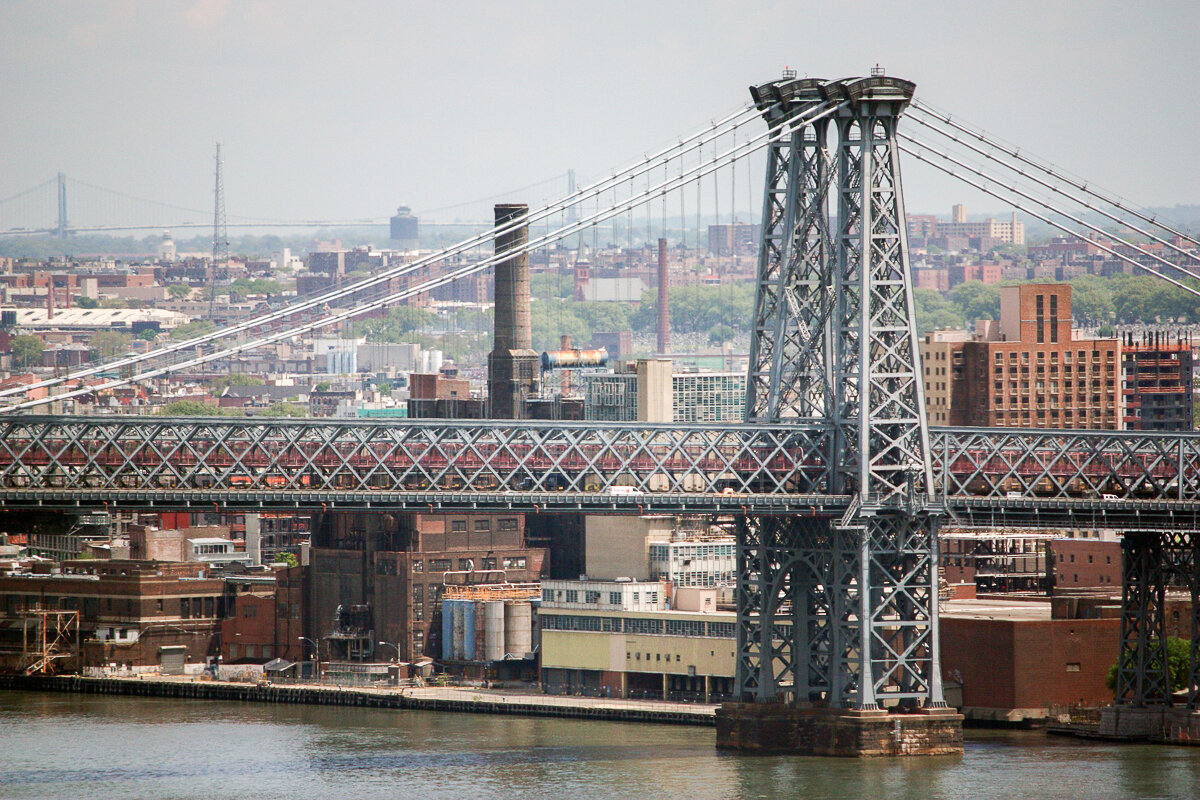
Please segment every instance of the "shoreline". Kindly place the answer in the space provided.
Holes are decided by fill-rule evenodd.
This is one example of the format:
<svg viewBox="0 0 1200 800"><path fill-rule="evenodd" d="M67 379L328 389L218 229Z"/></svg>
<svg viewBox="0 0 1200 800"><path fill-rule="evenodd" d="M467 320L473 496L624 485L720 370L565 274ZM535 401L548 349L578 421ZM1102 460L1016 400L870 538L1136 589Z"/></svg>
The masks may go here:
<svg viewBox="0 0 1200 800"><path fill-rule="evenodd" d="M247 702L346 706L465 713L494 714L715 727L715 706L565 696L512 694L490 690L454 687L404 688L376 688L342 687L309 684L261 685L247 683L154 677L109 677L0 675L0 690L34 691Z"/></svg>

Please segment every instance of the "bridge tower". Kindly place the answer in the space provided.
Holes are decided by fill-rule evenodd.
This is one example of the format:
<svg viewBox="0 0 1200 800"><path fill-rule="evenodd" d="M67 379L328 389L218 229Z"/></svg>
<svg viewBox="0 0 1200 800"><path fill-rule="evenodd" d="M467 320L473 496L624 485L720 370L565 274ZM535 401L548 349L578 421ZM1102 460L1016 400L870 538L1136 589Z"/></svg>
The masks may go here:
<svg viewBox="0 0 1200 800"><path fill-rule="evenodd" d="M854 754L870 751L868 729L889 720L888 710L912 711L920 753L961 750L961 718L945 709L938 661L936 509L920 372L895 127L915 88L910 82L875 73L871 77L832 81L785 78L750 90L769 127L794 120L793 132L768 149L758 276L747 391L746 421L824 427L826 468L822 485L803 488L846 498L846 504L833 519L806 515L745 518L739 536L736 689L740 702L723 708L717 738L724 746ZM772 718L788 729L815 725L794 748L764 739L780 733ZM834 747L831 726L856 725L858 744ZM837 106L835 115L806 123L800 116L822 107ZM830 227L830 197L837 204L836 231Z"/></svg>

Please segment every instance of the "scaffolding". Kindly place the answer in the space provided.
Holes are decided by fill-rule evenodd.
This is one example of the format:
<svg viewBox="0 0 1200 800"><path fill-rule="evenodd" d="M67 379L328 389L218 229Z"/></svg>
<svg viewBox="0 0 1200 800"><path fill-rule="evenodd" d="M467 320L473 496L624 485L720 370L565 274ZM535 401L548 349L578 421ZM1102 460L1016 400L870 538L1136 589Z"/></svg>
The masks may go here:
<svg viewBox="0 0 1200 800"><path fill-rule="evenodd" d="M34 609L24 615L22 630L22 661L24 675L44 674L56 674L59 661L73 657L78 653L79 637L79 611L69 611Z"/></svg>
<svg viewBox="0 0 1200 800"><path fill-rule="evenodd" d="M444 590L443 600L474 600L479 601L512 600L532 601L540 598L541 594L540 583L535 582L525 583L506 583L496 584L454 585L445 585Z"/></svg>
<svg viewBox="0 0 1200 800"><path fill-rule="evenodd" d="M963 528L945 528L939 533L944 565L972 569L977 591L1030 591L1045 593L1049 590L1048 549L1050 540L1063 536L1061 531L1037 531L1020 527L993 529Z"/></svg>

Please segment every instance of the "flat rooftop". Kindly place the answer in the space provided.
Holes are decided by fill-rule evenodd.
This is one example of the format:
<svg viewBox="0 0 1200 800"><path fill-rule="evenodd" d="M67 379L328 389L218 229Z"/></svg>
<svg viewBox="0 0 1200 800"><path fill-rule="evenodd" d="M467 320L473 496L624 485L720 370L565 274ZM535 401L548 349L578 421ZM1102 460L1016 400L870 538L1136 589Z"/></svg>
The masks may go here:
<svg viewBox="0 0 1200 800"><path fill-rule="evenodd" d="M1051 603L1049 598L1011 599L989 599L957 599L941 602L939 609L942 618L1023 621L1051 621Z"/></svg>

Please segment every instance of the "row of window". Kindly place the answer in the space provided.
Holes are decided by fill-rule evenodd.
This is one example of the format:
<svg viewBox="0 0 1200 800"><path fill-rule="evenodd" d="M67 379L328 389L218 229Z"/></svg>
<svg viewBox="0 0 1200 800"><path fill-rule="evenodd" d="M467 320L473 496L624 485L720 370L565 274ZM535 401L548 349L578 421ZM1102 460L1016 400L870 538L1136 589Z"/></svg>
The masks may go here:
<svg viewBox="0 0 1200 800"><path fill-rule="evenodd" d="M497 530L504 531L518 530L518 520L515 518L500 518L497 522ZM474 522L474 530L478 532L486 532L491 530L491 519L476 519ZM467 520L458 519L460 520L451 520L451 532L464 532L468 530Z"/></svg>
<svg viewBox="0 0 1200 800"><path fill-rule="evenodd" d="M626 633L640 635L656 635L719 638L734 638L736 634L736 623L695 620L671 620L636 618L552 615L543 613L540 617L542 630L549 630Z"/></svg>
<svg viewBox="0 0 1200 800"><path fill-rule="evenodd" d="M514 556L501 558L493 557L469 558L452 559L448 558L428 559L428 570L432 572L444 572L454 570L456 563L458 571L507 569L527 569L527 558L523 556ZM426 568L426 562L420 559L412 561L412 570L416 573L424 572Z"/></svg>
<svg viewBox="0 0 1200 800"><path fill-rule="evenodd" d="M1014 362L1019 359L1022 363L1030 363L1030 352L1008 351L1008 360ZM1088 362L1088 350L1078 350L1076 361L1081 364ZM1062 360L1064 364L1072 362L1072 351L1062 351ZM1101 350L1091 350L1091 363L1099 363ZM1036 351L1037 362L1045 362L1047 357L1046 351ZM1049 351L1049 361L1056 362L1059 358L1059 351ZM994 352L994 360L999 363L1004 357L1004 352ZM1105 350L1106 361L1112 361L1115 351Z"/></svg>

